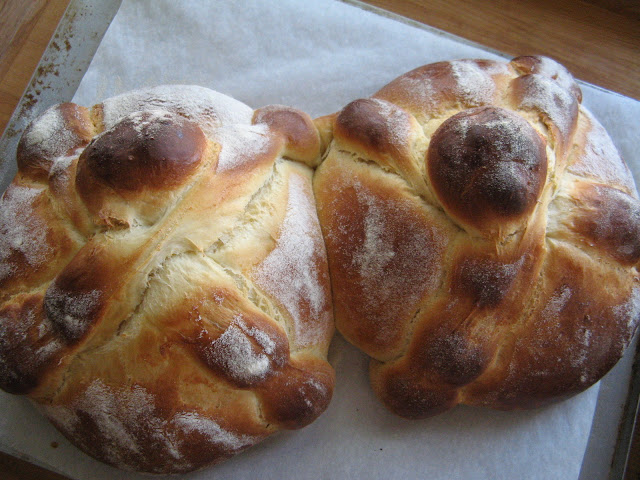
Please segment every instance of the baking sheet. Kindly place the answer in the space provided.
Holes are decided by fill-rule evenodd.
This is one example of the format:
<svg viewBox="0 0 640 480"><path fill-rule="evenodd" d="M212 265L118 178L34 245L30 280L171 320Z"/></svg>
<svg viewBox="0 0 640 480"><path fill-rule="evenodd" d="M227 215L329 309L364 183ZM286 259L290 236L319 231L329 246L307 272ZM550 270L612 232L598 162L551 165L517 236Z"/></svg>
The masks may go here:
<svg viewBox="0 0 640 480"><path fill-rule="evenodd" d="M398 75L417 66L439 60L470 57L499 58L496 54L428 29L416 28L337 1L231 2L126 0L109 28L73 100L86 106L130 89L165 83L199 84L226 93L254 107L276 102L291 105L317 116L336 111L353 99L369 95ZM367 359L338 336L332 344L330 360L337 372L336 394L326 414L302 431L281 433L222 465L186 476L185 478L337 478L466 478L528 478L571 479L579 476L598 395L599 384L568 401L541 410L522 412L499 412L462 406L436 418L411 422L392 416L376 401L367 382ZM75 478L138 478L95 462L71 446L22 398L1 394L0 406L5 413L0 420L0 447ZM609 131L639 181L638 158L640 139L633 137L640 114L640 103L590 86L583 86L584 102Z"/></svg>
<svg viewBox="0 0 640 480"><path fill-rule="evenodd" d="M23 130L40 112L57 103L71 100L98 47L103 36L120 5L121 0L71 0L26 90L20 100L0 140L0 192L4 191L12 179L17 169L15 154L17 145Z"/></svg>

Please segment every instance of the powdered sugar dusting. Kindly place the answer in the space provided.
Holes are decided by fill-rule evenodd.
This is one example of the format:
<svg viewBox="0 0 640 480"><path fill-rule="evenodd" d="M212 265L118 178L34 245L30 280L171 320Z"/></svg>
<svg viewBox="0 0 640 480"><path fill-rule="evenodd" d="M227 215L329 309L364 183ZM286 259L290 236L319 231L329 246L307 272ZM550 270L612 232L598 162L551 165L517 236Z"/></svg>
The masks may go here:
<svg viewBox="0 0 640 480"><path fill-rule="evenodd" d="M462 115L457 115L448 121L453 122L453 127L457 137L460 144L464 144L470 129L472 123L469 115L463 113ZM464 164L460 163L460 168L464 168Z"/></svg>
<svg viewBox="0 0 640 480"><path fill-rule="evenodd" d="M115 448L122 447L131 452L140 453L135 437L127 429L123 422L131 419L126 417L146 417L153 411L153 398L142 387L134 386L130 392L125 391L123 397L126 401L126 406L123 413L125 418L121 418L118 414L121 409L120 401L116 396L113 391L99 380L95 380L86 391L78 407L86 412L91 412L96 425L100 432L107 440L106 445L113 444Z"/></svg>
<svg viewBox="0 0 640 480"><path fill-rule="evenodd" d="M480 108L467 110L455 118L454 129L459 138L458 143L463 146L469 131L472 125L478 125L490 132L488 136L490 143L499 152L500 166L512 162L524 163L528 167L535 167L539 159L533 152L534 150L530 139L536 135L529 123L522 117L503 109L495 109L489 120L479 123L472 121L474 112L482 112L484 108Z"/></svg>
<svg viewBox="0 0 640 480"><path fill-rule="evenodd" d="M552 79L543 75L533 74L526 77L526 88L523 89L523 93L520 104L521 107L534 109L547 115L556 126L565 140L569 138L572 130L574 119L576 99L570 92L562 87Z"/></svg>
<svg viewBox="0 0 640 480"><path fill-rule="evenodd" d="M224 429L212 419L202 416L195 412L182 412L175 415L172 420L172 423L181 429L186 432L197 432L205 436L212 444L221 446L226 450L235 452L240 450L255 443L255 438L248 435L238 435L230 432Z"/></svg>
<svg viewBox="0 0 640 480"><path fill-rule="evenodd" d="M145 133L159 123L166 123L172 119L172 115L169 111L161 109L149 109L142 112L135 112L125 118L133 123L134 129L139 133ZM151 131L147 133L153 133L153 129Z"/></svg>
<svg viewBox="0 0 640 480"><path fill-rule="evenodd" d="M123 467L130 467L129 462L133 455L141 455L140 439L136 438L137 427L145 423L153 425L154 421L152 414L154 409L153 398L143 387L135 386L130 390L115 390L109 387L99 379L95 379L87 388L70 406L43 406L44 413L60 428L66 433L72 436L80 426L80 415L88 415L95 424L96 432L100 439L98 444L82 446L90 451L99 451L112 462ZM156 430L151 428L151 433Z"/></svg>
<svg viewBox="0 0 640 480"><path fill-rule="evenodd" d="M193 411L180 411L169 417L163 416L156 407L154 395L142 386L138 385L115 387L109 386L99 379L91 382L83 393L68 406L43 406L44 413L65 433L79 440L83 438L75 434L82 425L80 419L87 416L94 422L99 441L95 442L95 436L85 437L86 443L80 442L82 448L107 459L122 468L134 468L136 463L147 456L149 448L162 452L179 469L190 469L187 459L189 451L185 451L184 437L194 432L201 433L209 444L231 454L255 443L258 439L249 435L238 435L224 429L213 419Z"/></svg>
<svg viewBox="0 0 640 480"><path fill-rule="evenodd" d="M36 349L34 353L35 358L42 362L46 362L49 358L58 352L63 349L63 344L58 340L52 340L47 343Z"/></svg>
<svg viewBox="0 0 640 480"><path fill-rule="evenodd" d="M275 353L275 349L276 345L275 341L267 334L263 331L255 327L248 328L247 329L245 325L245 332L250 336L257 342L267 355L271 355Z"/></svg>
<svg viewBox="0 0 640 480"><path fill-rule="evenodd" d="M473 105L483 105L491 102L495 92L495 83L489 74L480 67L476 62L469 60L457 60L450 62L453 77L457 83L456 86L456 93L466 102Z"/></svg>
<svg viewBox="0 0 640 480"><path fill-rule="evenodd" d="M617 306L613 307L614 318L619 322L625 322L629 338L628 339L629 341L640 320L640 287L634 286L627 301Z"/></svg>
<svg viewBox="0 0 640 480"><path fill-rule="evenodd" d="M483 62L479 63L473 60L455 60L447 63L450 69L444 73L442 64L435 64L420 68L399 77L377 93L375 97L389 100L396 104L400 105L417 116L430 118L437 114L442 107L449 104L449 100L452 95L459 98L469 106L478 106L491 103L495 93L495 82L493 77L501 75L509 75L509 67L503 62ZM416 106L419 110L415 111Z"/></svg>
<svg viewBox="0 0 640 480"><path fill-rule="evenodd" d="M626 188L629 192L636 193L636 189L631 172L620 156L610 137L604 128L589 111L582 107L582 113L590 125L585 136L584 153L576 158L574 162L569 168L570 172L581 175L611 184L617 184Z"/></svg>
<svg viewBox="0 0 640 480"><path fill-rule="evenodd" d="M107 127L99 134L94 139L94 141L106 135L113 133L120 124L124 122L129 123L139 138L146 136L152 136L160 131L161 126L171 122L177 114L170 111L152 106L143 110L135 111L118 118L116 123Z"/></svg>
<svg viewBox="0 0 640 480"><path fill-rule="evenodd" d="M0 345L2 345L3 349L7 349L11 347L8 337L11 336L16 343L21 343L27 340L28 331L36 325L36 318L32 310L28 310L20 317L19 322L9 316L0 316Z"/></svg>
<svg viewBox="0 0 640 480"><path fill-rule="evenodd" d="M565 90L569 91L574 87L575 83L573 77L567 69L557 62L547 57L540 56L536 57L538 61L534 69L535 73L545 76L554 80Z"/></svg>
<svg viewBox="0 0 640 480"><path fill-rule="evenodd" d="M20 382L25 371L28 375L37 374L40 368L65 347L60 341L51 337L52 326L46 316L40 313L38 301L34 303L28 302L20 308L18 315L6 314L6 311L0 311L0 378L5 385L15 381ZM15 357L8 352L19 352ZM20 363L15 365L16 360Z"/></svg>
<svg viewBox="0 0 640 480"><path fill-rule="evenodd" d="M299 393L305 404L311 411L318 407L316 407L318 397L323 398L327 396L327 389L325 385L319 382L312 378L310 378L302 383L298 389Z"/></svg>
<svg viewBox="0 0 640 480"><path fill-rule="evenodd" d="M542 312L542 318L547 318L556 319L559 315L562 310L567 306L570 299L572 295L572 292L568 285L563 285L558 291L554 292L554 294L548 301L545 307Z"/></svg>
<svg viewBox="0 0 640 480"><path fill-rule="evenodd" d="M47 291L45 299L48 312L52 319L66 334L72 338L77 339L83 336L87 329L92 323L91 315L99 305L102 296L102 292L98 290L94 290L84 293L74 292L70 294L59 288L55 282L50 285Z"/></svg>
<svg viewBox="0 0 640 480"><path fill-rule="evenodd" d="M66 155L68 151L78 145L79 139L77 135L69 128L64 119L59 104L48 109L30 125L24 133L22 140L26 148L36 148L40 154L46 158L53 158Z"/></svg>
<svg viewBox="0 0 640 480"><path fill-rule="evenodd" d="M353 188L355 192L354 211L358 213L355 221L352 215L338 216L337 227L331 235L338 246L346 256L343 268L354 272L352 290L347 297L337 298L338 302L347 303L345 308L354 309L352 313L366 329L376 335L376 341L385 346L394 341L403 328L398 328L399 322L408 321L415 312L417 302L427 292L432 293L438 285L441 274L441 259L446 243L446 235L432 218L428 225L413 209L412 202L397 199L392 203L386 197L373 194L365 185L355 180L348 186L338 183L336 191ZM360 299L351 306L348 299L352 294Z"/></svg>
<svg viewBox="0 0 640 480"><path fill-rule="evenodd" d="M512 150L518 150L518 148L514 148L514 143L519 147L529 130L529 124L523 119L519 117L511 115L503 111L501 114L482 124L485 128L496 131L501 135L497 136L496 142L500 147L501 154L518 156L518 153L513 153Z"/></svg>
<svg viewBox="0 0 640 480"><path fill-rule="evenodd" d="M295 343L300 346L311 345L323 340L330 327L327 312L327 300L316 264L326 262L316 211L308 183L303 177L297 174L292 174L289 179L288 200L286 213L275 248L254 272L256 283L280 301L292 317L295 331Z"/></svg>
<svg viewBox="0 0 640 480"><path fill-rule="evenodd" d="M508 64L504 62L500 61L485 61L481 64L481 68L489 75L493 77L494 76L507 76L511 75L511 71Z"/></svg>
<svg viewBox="0 0 640 480"><path fill-rule="evenodd" d="M378 108L378 112L387 121L387 131L390 137L396 145L401 145L404 141L410 124L409 118L407 113L395 105L383 100L376 99L372 99Z"/></svg>
<svg viewBox="0 0 640 480"><path fill-rule="evenodd" d="M59 179L63 177L66 179L70 179L70 175L69 168L74 161L78 159L84 148L79 148L69 153L71 154L67 156L60 156L55 159L51 167L50 172L50 177L51 179L55 178Z"/></svg>
<svg viewBox="0 0 640 480"><path fill-rule="evenodd" d="M203 87L188 85L163 85L156 87L137 90L108 99L103 102L103 110L105 129L110 128L117 123L124 117L136 111L159 109L178 114L198 124L207 136L211 136L216 128L222 125L235 124L251 124L253 109L238 101L225 95Z"/></svg>
<svg viewBox="0 0 640 480"><path fill-rule="evenodd" d="M217 171L219 173L235 169L245 164L255 160L261 153L265 152L269 145L268 126L263 124L249 126L245 125L234 125L222 127L216 130L213 138L221 145L221 149L218 160Z"/></svg>
<svg viewBox="0 0 640 480"><path fill-rule="evenodd" d="M422 109L426 112L432 109L435 103L434 97L437 95L437 91L433 86L431 80L427 77L419 75L414 75L408 74L401 77L395 82L397 88L407 94L411 98L410 104L416 104L422 106Z"/></svg>
<svg viewBox="0 0 640 480"><path fill-rule="evenodd" d="M361 192L359 196L361 201L366 205L367 212L364 223L364 241L360 249L355 252L353 258L355 266L359 269L360 275L363 279L372 278L384 278L384 269L395 256L395 251L392 243L386 240L387 235L385 226L385 214L372 196L364 195Z"/></svg>
<svg viewBox="0 0 640 480"><path fill-rule="evenodd" d="M34 203L43 192L42 189L17 185L13 185L7 191L0 202L0 281L15 273L16 266L10 262L11 255L15 252L19 253L31 267L38 267L45 263L53 251L47 242L47 227L35 211Z"/></svg>
<svg viewBox="0 0 640 480"><path fill-rule="evenodd" d="M222 334L206 348L205 353L211 363L222 366L231 378L244 382L253 382L265 378L271 369L271 361L269 354L273 354L275 347L275 342L265 333L255 328L248 328L239 314ZM256 350L250 338L254 339L262 347L262 351Z"/></svg>
<svg viewBox="0 0 640 480"><path fill-rule="evenodd" d="M530 332L524 333L517 343L533 357L533 364L527 365L521 364L521 368L526 368L525 372L520 369L512 370L512 374L518 376L553 377L564 371L568 375L580 375L582 384L588 380L588 373L585 369L592 333L589 329L581 328L573 332L567 328L564 320L563 313L573 301L575 293L568 285L564 284L557 287L547 300Z"/></svg>
<svg viewBox="0 0 640 480"><path fill-rule="evenodd" d="M588 364L587 360L589 356L592 335L592 331L587 328L583 328L576 334L575 341L569 353L569 363L574 368L588 369ZM581 374L581 381L585 382L588 377L587 372Z"/></svg>
<svg viewBox="0 0 640 480"><path fill-rule="evenodd" d="M522 272L526 257L523 255L511 263L485 259L465 261L462 265L461 272L465 281L465 289L472 288L478 305L490 305L495 302L500 302L510 289L518 274Z"/></svg>
<svg viewBox="0 0 640 480"><path fill-rule="evenodd" d="M353 254L353 265L358 271L372 304L388 301L387 295L395 295L399 290L406 294L408 289L396 284L396 281L412 283L406 263L435 264L433 256L440 252L443 240L437 233L435 228L423 232L418 228L402 231L402 239L396 238L399 233L390 219L402 218L405 214L401 205L395 206L383 199L372 195L361 184L355 183L358 204L364 209L364 241L360 247L356 247ZM436 284L436 276L426 275L432 272L422 271L420 275L424 275L422 287L430 289ZM398 261L402 266L402 279L395 277L389 269L391 263L394 263L393 271L399 268Z"/></svg>
<svg viewBox="0 0 640 480"><path fill-rule="evenodd" d="M430 173L441 189L451 200L456 207L466 211L470 206L462 206L460 192L471 192L479 198L487 199L487 205L499 212L502 219L505 211L522 213L531 208L540 192L541 177L547 168L547 159L539 135L524 118L508 110L495 107L479 107L465 110L449 118L438 128L432 140L433 151L440 168L429 168ZM446 146L441 157L438 153L443 141ZM512 206L507 208L505 202L507 198Z"/></svg>

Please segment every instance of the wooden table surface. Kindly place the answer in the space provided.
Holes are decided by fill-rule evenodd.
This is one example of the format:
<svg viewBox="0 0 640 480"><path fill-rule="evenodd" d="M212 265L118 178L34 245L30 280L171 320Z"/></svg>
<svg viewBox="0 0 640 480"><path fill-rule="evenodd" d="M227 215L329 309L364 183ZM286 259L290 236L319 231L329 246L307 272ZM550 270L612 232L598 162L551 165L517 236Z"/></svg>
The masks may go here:
<svg viewBox="0 0 640 480"><path fill-rule="evenodd" d="M367 3L449 32L510 55L539 54L550 56L564 64L577 78L640 100L640 1L634 0L367 0ZM68 5L70 0L3 0L0 10L0 132L4 130L38 63ZM46 471L6 454L0 454L0 476L5 480L60 480L66 478ZM636 431L627 480L640 478L640 436Z"/></svg>

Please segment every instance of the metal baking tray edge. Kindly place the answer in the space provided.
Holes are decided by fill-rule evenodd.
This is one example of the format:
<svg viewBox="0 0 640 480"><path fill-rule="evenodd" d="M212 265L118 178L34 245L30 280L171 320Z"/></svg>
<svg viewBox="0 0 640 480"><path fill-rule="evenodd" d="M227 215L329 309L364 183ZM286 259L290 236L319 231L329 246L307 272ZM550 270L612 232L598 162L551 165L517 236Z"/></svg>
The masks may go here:
<svg viewBox="0 0 640 480"><path fill-rule="evenodd" d="M36 116L52 105L72 99L106 31L121 5L122 0L103 0L99 2L88 0L71 0L69 5L39 63L0 140L0 193L4 191L16 173L15 156L18 141L24 129ZM636 336L623 358L601 381L595 413L588 443L584 456L579 480L593 480L607 478L611 480L623 480L626 473L634 431L636 415L640 406L640 344ZM511 58L503 53L413 20L355 0L338 0L367 11L477 47L505 58Z"/></svg>
<svg viewBox="0 0 640 480"><path fill-rule="evenodd" d="M31 79L20 100L0 140L0 192L4 192L16 173L15 154L18 142L23 131L34 118L52 105L71 100L77 89L109 25L120 7L122 0L71 0Z"/></svg>

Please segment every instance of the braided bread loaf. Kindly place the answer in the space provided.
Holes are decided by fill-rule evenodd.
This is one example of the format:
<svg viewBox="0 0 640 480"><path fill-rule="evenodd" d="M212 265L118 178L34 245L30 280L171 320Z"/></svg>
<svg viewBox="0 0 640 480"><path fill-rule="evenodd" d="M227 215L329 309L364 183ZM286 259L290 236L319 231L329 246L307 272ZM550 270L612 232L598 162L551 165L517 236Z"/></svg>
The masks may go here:
<svg viewBox="0 0 640 480"><path fill-rule="evenodd" d="M596 382L617 362L634 333L640 313L640 286L637 268L640 257L640 205L632 177L603 128L581 104L581 90L561 65L542 57L519 57L508 63L479 60L441 62L418 68L391 82L370 98L355 100L338 113L316 120L328 151L314 178L314 190L329 259L337 330L371 357L370 376L374 391L389 409L406 418L420 418L442 412L460 403L506 409L535 407L578 393Z"/></svg>
<svg viewBox="0 0 640 480"><path fill-rule="evenodd" d="M334 328L326 258L311 187L312 169L319 160L319 134L307 114L276 105L255 111L224 95L199 87L171 86L137 91L107 100L89 109L69 103L50 108L27 128L20 142L17 156L19 171L0 203L0 387L9 392L28 395L64 435L90 455L118 467L156 473L186 472L232 456L278 430L304 427L326 409L333 391L334 373L325 358Z"/></svg>

